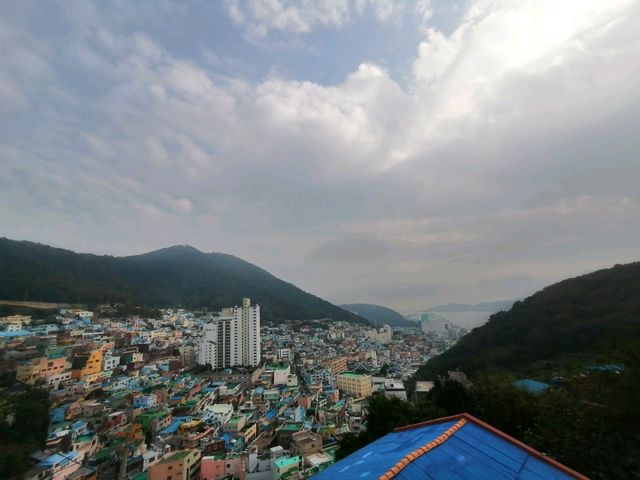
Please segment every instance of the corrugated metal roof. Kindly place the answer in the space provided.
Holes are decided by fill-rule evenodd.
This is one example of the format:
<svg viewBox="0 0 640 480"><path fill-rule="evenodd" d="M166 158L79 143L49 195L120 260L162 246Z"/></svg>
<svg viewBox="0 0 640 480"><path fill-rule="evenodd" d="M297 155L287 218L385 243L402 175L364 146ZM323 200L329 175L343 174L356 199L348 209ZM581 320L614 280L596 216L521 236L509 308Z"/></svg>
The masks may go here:
<svg viewBox="0 0 640 480"><path fill-rule="evenodd" d="M314 477L321 480L377 479L387 473L386 477L400 480L427 479L478 479L497 480L506 479L557 480L577 478L585 478L469 415L464 414L392 432L352 454ZM440 443L433 443L439 438ZM466 422L459 421L466 418Z"/></svg>

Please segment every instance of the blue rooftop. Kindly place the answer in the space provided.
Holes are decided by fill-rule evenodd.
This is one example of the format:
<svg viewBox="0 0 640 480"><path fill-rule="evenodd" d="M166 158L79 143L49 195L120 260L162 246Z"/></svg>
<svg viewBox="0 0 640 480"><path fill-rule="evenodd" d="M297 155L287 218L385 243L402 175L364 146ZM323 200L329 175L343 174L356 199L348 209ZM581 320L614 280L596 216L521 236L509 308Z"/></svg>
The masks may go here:
<svg viewBox="0 0 640 480"><path fill-rule="evenodd" d="M608 364L606 365L596 365L587 367L588 370L596 371L611 372L619 372L624 370L625 369L625 365L621 364Z"/></svg>
<svg viewBox="0 0 640 480"><path fill-rule="evenodd" d="M538 480L551 479L557 480L585 478L567 468L553 462L540 454L468 415L464 414L390 433L354 453L313 477L320 480L378 479L409 454L425 446L447 432L441 444L430 447L426 452L416 456L394 475L393 480L426 479L434 480L449 479L482 479L491 480L524 479ZM467 421L455 431L449 430L461 420Z"/></svg>
<svg viewBox="0 0 640 480"><path fill-rule="evenodd" d="M80 420L78 420L72 424L72 428L76 430L82 429L83 428L87 426L87 422Z"/></svg>
<svg viewBox="0 0 640 480"><path fill-rule="evenodd" d="M275 418L277 414L277 409L271 409L265 414L266 419L271 420Z"/></svg>
<svg viewBox="0 0 640 480"><path fill-rule="evenodd" d="M228 449L230 445L231 440L233 439L233 435L230 433L226 432L219 437L224 441L225 445L225 448Z"/></svg>
<svg viewBox="0 0 640 480"><path fill-rule="evenodd" d="M78 456L78 452L72 452L74 451L63 454L56 453L52 455L41 461L38 465L45 468L52 468L58 466L63 466L75 460Z"/></svg>
<svg viewBox="0 0 640 480"><path fill-rule="evenodd" d="M4 337L9 338L25 336L33 335L33 333L27 330L19 330L15 331L4 331L0 332L0 337Z"/></svg>
<svg viewBox="0 0 640 480"><path fill-rule="evenodd" d="M68 405L63 406L50 409L49 412L51 423L58 423L64 421L65 417L65 414L68 407Z"/></svg>
<svg viewBox="0 0 640 480"><path fill-rule="evenodd" d="M549 384L529 379L516 380L512 385L518 388L520 388L534 394L541 394L551 386Z"/></svg>
<svg viewBox="0 0 640 480"><path fill-rule="evenodd" d="M158 433L161 435L170 435L176 433L176 432L181 424L186 420L186 417L174 417L174 418L171 424L161 431Z"/></svg>

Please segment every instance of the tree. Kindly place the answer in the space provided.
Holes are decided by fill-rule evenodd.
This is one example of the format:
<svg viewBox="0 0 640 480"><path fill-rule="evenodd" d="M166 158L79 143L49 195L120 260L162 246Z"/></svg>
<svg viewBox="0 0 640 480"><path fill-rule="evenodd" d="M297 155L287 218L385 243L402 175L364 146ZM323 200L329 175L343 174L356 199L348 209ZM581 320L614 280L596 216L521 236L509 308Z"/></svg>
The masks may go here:
<svg viewBox="0 0 640 480"><path fill-rule="evenodd" d="M426 401L414 404L395 398L388 398L382 395L374 395L368 399L367 412L367 426L365 431L357 435L347 434L341 440L337 458L342 458L385 435L398 427L430 420L444 416L444 411L430 401Z"/></svg>
<svg viewBox="0 0 640 480"><path fill-rule="evenodd" d="M459 383L452 380L442 380L438 379L435 383L434 387L429 393L429 398L434 404L445 412L445 415L453 415L471 411L474 404L469 390Z"/></svg>
<svg viewBox="0 0 640 480"><path fill-rule="evenodd" d="M33 388L29 388L22 392L14 393L3 393L0 397L0 446L0 478L6 478L17 477L27 470L30 464L29 458L32 452L44 447L46 439L49 422L48 410L49 406L48 394L44 391Z"/></svg>

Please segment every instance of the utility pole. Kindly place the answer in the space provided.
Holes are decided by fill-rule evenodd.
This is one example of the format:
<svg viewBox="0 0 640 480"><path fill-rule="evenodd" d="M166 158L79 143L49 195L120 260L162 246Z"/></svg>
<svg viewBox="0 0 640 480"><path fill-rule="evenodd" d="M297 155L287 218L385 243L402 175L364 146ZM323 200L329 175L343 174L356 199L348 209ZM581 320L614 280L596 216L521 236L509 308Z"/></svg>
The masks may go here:
<svg viewBox="0 0 640 480"><path fill-rule="evenodd" d="M118 480L127 480L126 475L126 471L128 455L128 446L126 440L119 448L119 467Z"/></svg>

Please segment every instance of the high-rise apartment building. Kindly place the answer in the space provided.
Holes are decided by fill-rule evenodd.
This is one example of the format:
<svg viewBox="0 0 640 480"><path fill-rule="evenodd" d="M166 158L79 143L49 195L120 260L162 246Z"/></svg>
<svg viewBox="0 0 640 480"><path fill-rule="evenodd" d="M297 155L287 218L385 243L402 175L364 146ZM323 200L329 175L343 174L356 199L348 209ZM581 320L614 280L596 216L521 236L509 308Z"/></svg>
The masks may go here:
<svg viewBox="0 0 640 480"><path fill-rule="evenodd" d="M210 323L204 326L199 355L199 363L203 365L210 365L214 369L238 366L256 366L260 364L261 357L260 352L261 348L260 329L260 305L251 305L250 298L245 298L241 307L236 306L222 309L221 314Z"/></svg>

